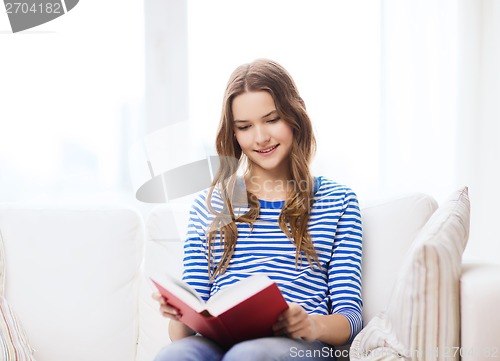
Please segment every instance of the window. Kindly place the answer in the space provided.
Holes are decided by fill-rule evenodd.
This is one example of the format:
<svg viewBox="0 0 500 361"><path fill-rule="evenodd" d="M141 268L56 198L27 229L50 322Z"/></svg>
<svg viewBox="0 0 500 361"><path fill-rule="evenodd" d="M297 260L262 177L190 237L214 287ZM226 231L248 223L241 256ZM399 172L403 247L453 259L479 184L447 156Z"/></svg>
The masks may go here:
<svg viewBox="0 0 500 361"><path fill-rule="evenodd" d="M99 8L83 2L65 15L42 26L16 34L1 34L0 79L0 185L0 201L15 201L42 200L58 196L72 196L114 192L127 187L128 178L125 154L139 132L142 114L144 87L144 15L142 2L113 0L98 4ZM5 13L2 17L1 30L10 28Z"/></svg>

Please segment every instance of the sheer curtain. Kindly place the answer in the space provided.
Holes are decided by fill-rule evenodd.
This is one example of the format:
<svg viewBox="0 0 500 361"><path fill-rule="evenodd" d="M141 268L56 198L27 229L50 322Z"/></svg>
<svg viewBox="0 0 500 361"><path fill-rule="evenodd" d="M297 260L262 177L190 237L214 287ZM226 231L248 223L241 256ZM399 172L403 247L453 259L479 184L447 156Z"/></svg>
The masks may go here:
<svg viewBox="0 0 500 361"><path fill-rule="evenodd" d="M456 187L468 184L472 205L470 241L464 256L470 258L485 258L496 262L500 249L499 242L495 241L495 224L497 220L496 202L500 201L500 197L495 189L500 180L500 146L498 141L500 134L500 78L499 74L500 54L500 4L493 0L471 1L415 1L382 0L382 66L381 171L383 190L415 190L427 192L441 201Z"/></svg>
<svg viewBox="0 0 500 361"><path fill-rule="evenodd" d="M458 49L459 37L457 23L457 1L407 1L385 0L382 3L382 78L381 165L380 169L384 191L423 191L440 198L450 191L456 182L457 116L459 74L458 69Z"/></svg>
<svg viewBox="0 0 500 361"><path fill-rule="evenodd" d="M471 221L472 225L471 236L466 254L473 258L482 257L497 263L500 250L497 228L499 213L496 206L500 203L500 194L497 190L500 179L500 19L500 2L493 0L469 1L460 2L459 13L459 30L461 41L459 57L461 80L459 88L458 125L459 129L458 148L458 178L463 182L470 185L472 210Z"/></svg>

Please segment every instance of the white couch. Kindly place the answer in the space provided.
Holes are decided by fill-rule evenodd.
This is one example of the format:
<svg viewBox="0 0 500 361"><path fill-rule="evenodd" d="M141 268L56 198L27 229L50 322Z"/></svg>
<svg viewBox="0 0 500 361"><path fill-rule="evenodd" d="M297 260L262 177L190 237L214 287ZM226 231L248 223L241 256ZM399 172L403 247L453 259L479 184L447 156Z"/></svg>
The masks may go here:
<svg viewBox="0 0 500 361"><path fill-rule="evenodd" d="M44 207L5 205L0 206L0 228L5 242L7 283L5 297L17 314L35 351L35 360L43 361L150 361L161 347L169 342L167 331L167 320L159 315L157 304L151 299L152 287L147 278L151 273L166 272L181 276L182 238L185 233L190 199L154 208L143 220L139 212L127 207L100 206ZM363 289L365 323L386 307L402 258L418 232L436 209L437 204L431 197L421 194L412 194L362 207L364 228ZM461 282L461 348L466 349L481 349L485 351L481 357L463 357L464 360L495 360L494 355L500 360L500 315L495 310L500 301L500 266L481 263L464 264ZM379 244L392 245L381 250ZM486 349L492 351L489 358Z"/></svg>

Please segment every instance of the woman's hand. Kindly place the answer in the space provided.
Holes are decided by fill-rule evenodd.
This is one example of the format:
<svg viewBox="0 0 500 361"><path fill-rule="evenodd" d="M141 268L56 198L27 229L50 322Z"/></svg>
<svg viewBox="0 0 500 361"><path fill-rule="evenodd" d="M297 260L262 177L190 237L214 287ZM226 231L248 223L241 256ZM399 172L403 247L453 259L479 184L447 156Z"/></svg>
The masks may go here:
<svg viewBox="0 0 500 361"><path fill-rule="evenodd" d="M180 320L181 316L182 316L178 309L169 304L167 299L158 292L152 293L152 298L157 301L160 305L159 312L165 317L170 319L169 326L169 336L172 341L180 339L194 334L194 331L191 329Z"/></svg>
<svg viewBox="0 0 500 361"><path fill-rule="evenodd" d="M152 298L158 302L159 302L160 306L159 310L162 315L173 320L179 321L181 316L180 311L175 308L169 304L166 298L162 296L159 292L155 292L152 294Z"/></svg>
<svg viewBox="0 0 500 361"><path fill-rule="evenodd" d="M316 340L319 335L318 325L315 317L308 314L299 304L293 303L289 303L289 308L281 314L273 328L275 335L280 336L286 336L292 338L302 338L306 340Z"/></svg>

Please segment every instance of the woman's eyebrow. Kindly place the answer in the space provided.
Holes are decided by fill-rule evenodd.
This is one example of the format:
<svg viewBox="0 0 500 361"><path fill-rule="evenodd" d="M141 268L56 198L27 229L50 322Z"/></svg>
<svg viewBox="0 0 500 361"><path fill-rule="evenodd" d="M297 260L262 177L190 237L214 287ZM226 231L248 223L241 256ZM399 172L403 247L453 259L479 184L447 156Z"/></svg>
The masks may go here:
<svg viewBox="0 0 500 361"><path fill-rule="evenodd" d="M273 110L271 111L265 115L264 115L260 118L263 119L267 117L276 113L277 113L277 110ZM234 119L234 122L249 122L249 120L244 120Z"/></svg>
<svg viewBox="0 0 500 361"><path fill-rule="evenodd" d="M265 115L260 118L262 119L274 114L275 113L277 113L277 110L272 110L272 111Z"/></svg>

